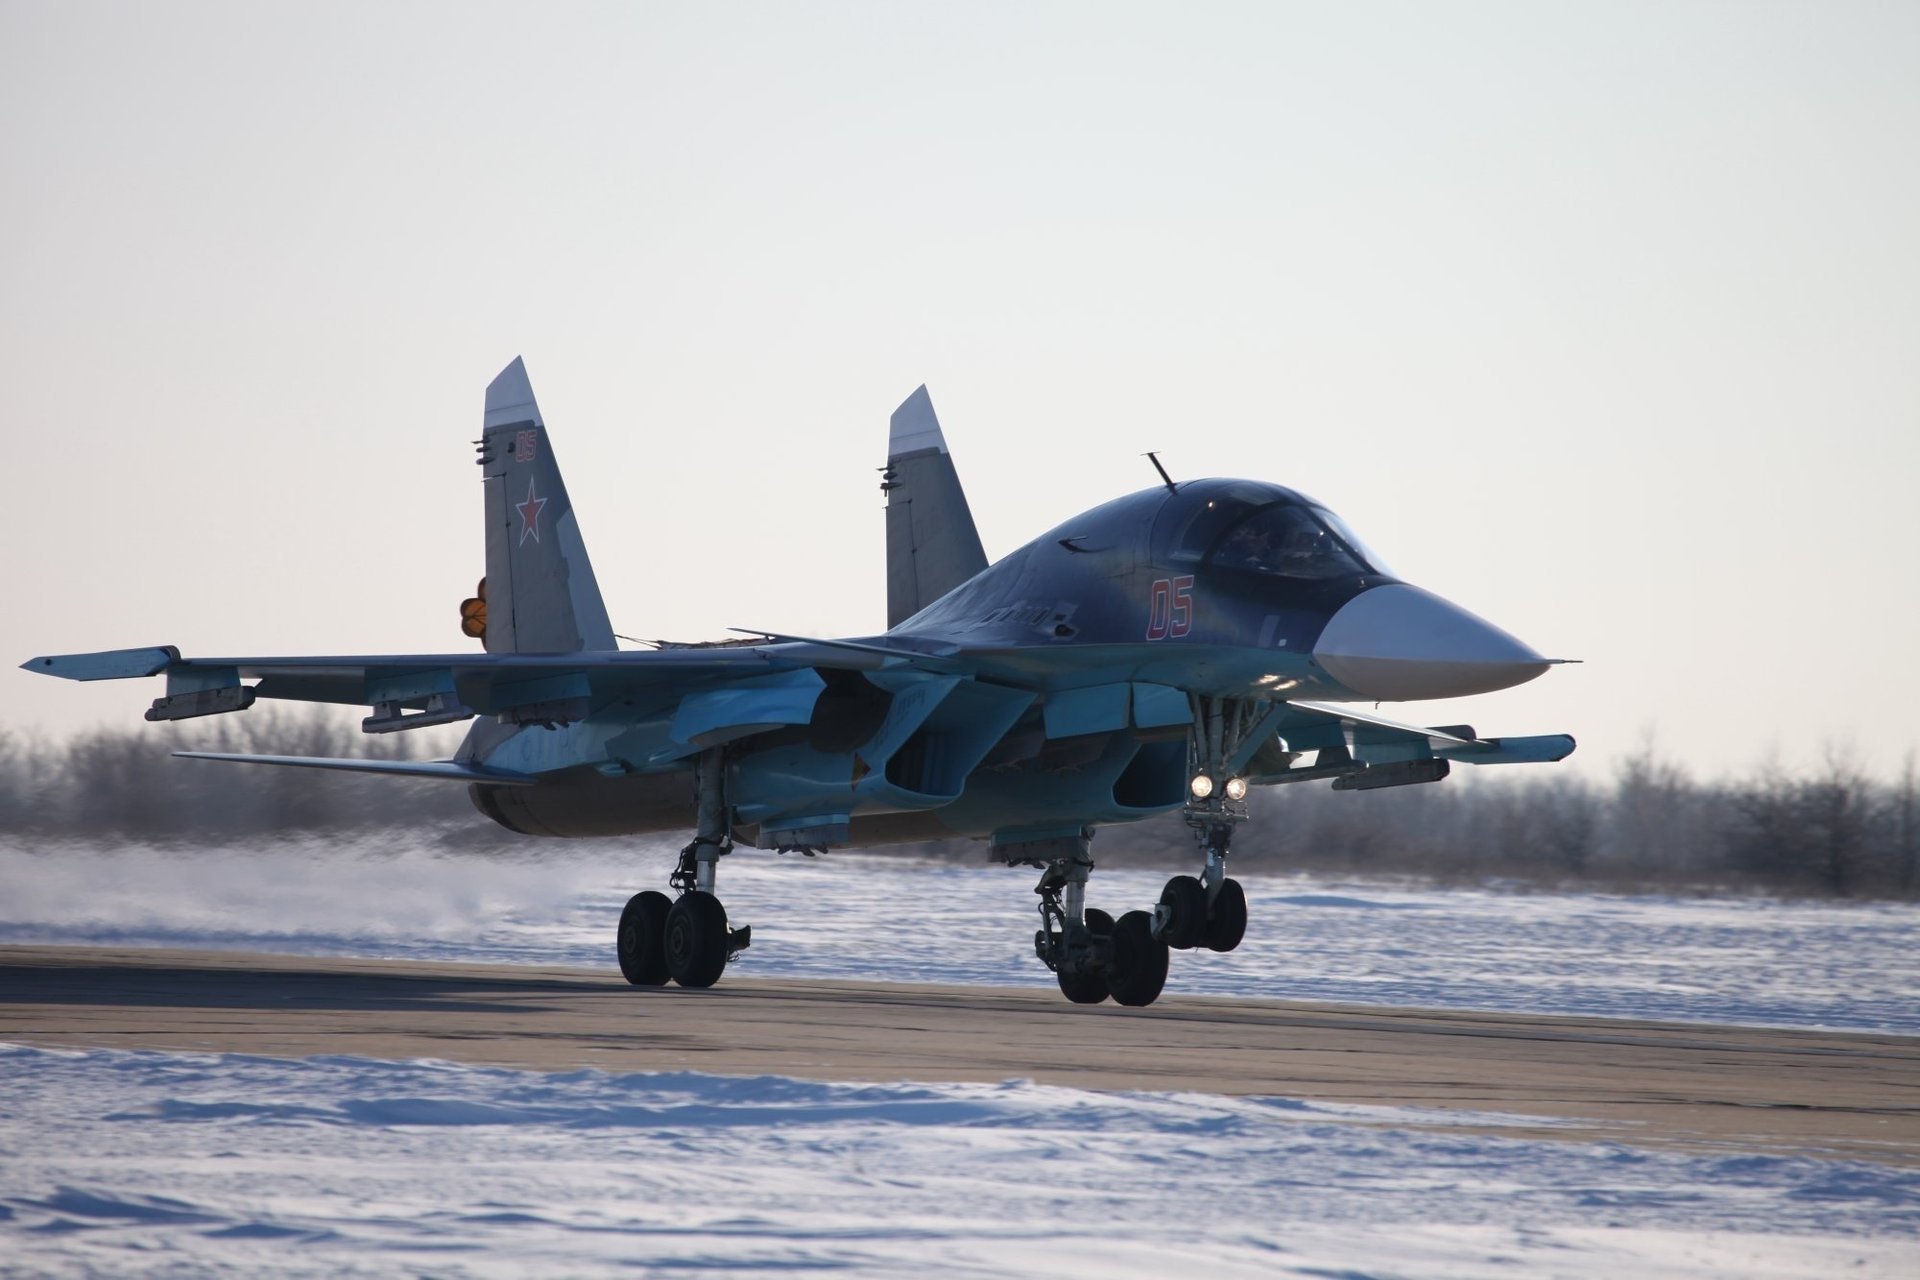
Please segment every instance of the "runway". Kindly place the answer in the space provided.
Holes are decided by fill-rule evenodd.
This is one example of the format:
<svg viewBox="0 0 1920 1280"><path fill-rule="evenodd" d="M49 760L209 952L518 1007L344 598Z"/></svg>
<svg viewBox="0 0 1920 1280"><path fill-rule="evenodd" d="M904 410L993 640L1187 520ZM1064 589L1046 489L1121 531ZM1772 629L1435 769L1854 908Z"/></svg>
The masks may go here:
<svg viewBox="0 0 1920 1280"><path fill-rule="evenodd" d="M1015 1077L1078 1088L1248 1094L1504 1115L1489 1133L1705 1149L1806 1153L1920 1167L1920 1037L1195 997L1166 997L1147 1010L1071 1006L1049 990L730 978L708 992L630 988L613 971L313 958L231 952L0 946L0 1041L64 1048L101 1047L296 1057L337 1053L386 1059L433 1058L536 1070L679 1071L839 1080L997 1081Z"/></svg>

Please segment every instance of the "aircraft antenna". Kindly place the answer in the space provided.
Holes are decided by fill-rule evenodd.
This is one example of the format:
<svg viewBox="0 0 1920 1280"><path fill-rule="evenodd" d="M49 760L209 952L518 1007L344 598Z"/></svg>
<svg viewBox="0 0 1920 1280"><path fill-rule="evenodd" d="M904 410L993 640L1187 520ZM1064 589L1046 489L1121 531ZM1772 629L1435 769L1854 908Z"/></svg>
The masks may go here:
<svg viewBox="0 0 1920 1280"><path fill-rule="evenodd" d="M1163 481L1169 492L1177 492L1176 484L1171 479L1166 470L1157 457L1157 451L1150 451L1144 454L1151 462Z"/></svg>

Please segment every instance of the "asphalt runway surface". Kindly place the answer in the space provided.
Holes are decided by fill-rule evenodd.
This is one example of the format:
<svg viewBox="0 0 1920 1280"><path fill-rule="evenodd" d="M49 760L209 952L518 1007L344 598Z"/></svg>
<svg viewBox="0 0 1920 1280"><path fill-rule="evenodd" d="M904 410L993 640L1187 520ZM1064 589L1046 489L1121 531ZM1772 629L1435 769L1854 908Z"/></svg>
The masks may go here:
<svg viewBox="0 0 1920 1280"><path fill-rule="evenodd" d="M1167 995L1147 1010L1072 1006L1051 990L731 978L709 991L631 988L613 971L94 947L0 946L0 1041L50 1047L239 1053L281 1057L344 1054L384 1059L430 1058L533 1070L676 1071L839 1080L998 1081L1016 1077L1084 1089L1207 1092L1500 1114L1484 1131L1519 1136L1852 1158L1920 1168L1920 1037Z"/></svg>

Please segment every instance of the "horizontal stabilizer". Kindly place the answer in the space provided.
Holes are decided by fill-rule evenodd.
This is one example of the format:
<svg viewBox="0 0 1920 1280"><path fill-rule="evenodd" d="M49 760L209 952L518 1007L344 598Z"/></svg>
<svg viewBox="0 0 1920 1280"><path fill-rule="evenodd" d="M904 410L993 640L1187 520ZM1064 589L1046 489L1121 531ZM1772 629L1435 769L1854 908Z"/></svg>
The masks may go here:
<svg viewBox="0 0 1920 1280"><path fill-rule="evenodd" d="M538 780L529 774L480 768L453 761L407 761L179 751L171 753L174 757L241 763L249 763L395 775L509 786L531 786Z"/></svg>

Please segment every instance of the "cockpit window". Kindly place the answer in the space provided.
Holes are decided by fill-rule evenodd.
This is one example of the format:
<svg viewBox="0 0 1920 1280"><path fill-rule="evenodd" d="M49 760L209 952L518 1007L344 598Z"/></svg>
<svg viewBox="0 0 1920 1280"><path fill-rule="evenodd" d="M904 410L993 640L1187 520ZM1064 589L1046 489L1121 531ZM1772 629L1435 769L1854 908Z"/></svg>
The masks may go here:
<svg viewBox="0 0 1920 1280"><path fill-rule="evenodd" d="M1372 548L1363 542L1339 516L1324 507L1312 505L1313 512L1345 545L1348 550L1356 555L1375 573L1393 577L1392 571Z"/></svg>
<svg viewBox="0 0 1920 1280"><path fill-rule="evenodd" d="M1255 512L1225 532L1205 559L1214 567L1314 580L1362 574L1369 568L1313 510L1286 501Z"/></svg>
<svg viewBox="0 0 1920 1280"><path fill-rule="evenodd" d="M1217 541L1223 531L1252 513L1272 503L1278 495L1271 487L1241 482L1226 486L1193 508L1173 537L1166 553L1169 559L1177 561L1200 561Z"/></svg>

